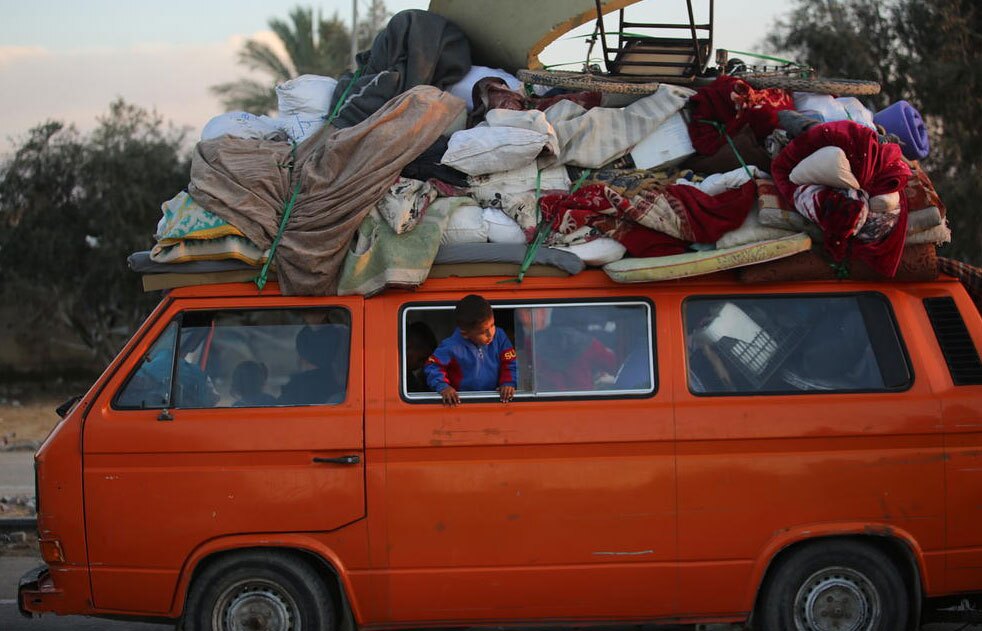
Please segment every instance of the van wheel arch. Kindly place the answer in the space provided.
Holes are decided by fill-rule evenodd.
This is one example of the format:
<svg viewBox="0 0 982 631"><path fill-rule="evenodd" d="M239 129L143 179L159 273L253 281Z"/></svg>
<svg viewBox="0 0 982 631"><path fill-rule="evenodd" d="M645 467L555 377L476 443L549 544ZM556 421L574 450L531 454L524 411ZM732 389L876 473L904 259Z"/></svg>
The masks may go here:
<svg viewBox="0 0 982 631"><path fill-rule="evenodd" d="M357 631L357 626L346 590L337 569L325 558L309 550L297 548L270 546L272 547L252 547L218 551L201 559L194 568L184 596L184 606L175 631L184 631L183 619L187 612L187 605L199 576L210 567L219 562L257 552L272 552L293 558L296 562L304 564L314 571L324 582L336 616L336 631Z"/></svg>
<svg viewBox="0 0 982 631"><path fill-rule="evenodd" d="M910 614L907 628L902 631L917 631L920 627L923 603L923 589L921 573L914 552L906 541L887 535L846 535L817 537L795 542L781 549L770 559L757 588L754 600L754 606L750 619L751 624L762 606L762 599L769 582L782 566L804 549L814 546L838 542L853 542L871 547L888 556L895 564L905 585Z"/></svg>

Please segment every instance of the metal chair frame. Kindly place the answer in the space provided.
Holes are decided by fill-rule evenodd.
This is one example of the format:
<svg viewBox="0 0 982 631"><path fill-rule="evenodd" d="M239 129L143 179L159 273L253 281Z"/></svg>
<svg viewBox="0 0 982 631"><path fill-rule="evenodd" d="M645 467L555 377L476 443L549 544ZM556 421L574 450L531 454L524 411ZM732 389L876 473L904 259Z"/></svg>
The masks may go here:
<svg viewBox="0 0 982 631"><path fill-rule="evenodd" d="M596 0L597 18L594 35L599 34L608 76L632 77L647 80L657 79L692 80L706 68L713 45L714 0L709 0L709 18L707 23L696 24L691 0L686 0L689 23L651 23L627 21L624 8L619 10L619 23L616 46L608 45L608 34L605 28L600 0ZM660 30L675 29L689 31L689 38L672 38L629 34L626 29L656 29ZM641 55L678 55L687 53L691 54L691 62L630 60L629 53L637 53ZM699 34L704 31L707 35L700 39Z"/></svg>

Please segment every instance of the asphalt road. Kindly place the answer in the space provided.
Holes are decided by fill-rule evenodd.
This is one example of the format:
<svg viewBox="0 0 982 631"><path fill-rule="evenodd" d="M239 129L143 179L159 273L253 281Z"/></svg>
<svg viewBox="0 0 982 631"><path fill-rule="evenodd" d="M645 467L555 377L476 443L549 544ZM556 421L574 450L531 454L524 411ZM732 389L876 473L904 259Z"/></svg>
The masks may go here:
<svg viewBox="0 0 982 631"><path fill-rule="evenodd" d="M168 631L174 628L170 625L124 622L74 616L63 617L50 615L34 619L26 619L19 614L15 600L18 581L21 575L36 566L40 561L35 557L16 556L6 557L0 556L0 629L7 631ZM659 626L645 625L626 627L606 627L601 631L693 631L696 627L688 626ZM982 625L969 626L946 624L946 625L926 625L921 631L982 631ZM708 628L714 631L736 631L739 627L728 625L712 625ZM575 631L588 631L579 628Z"/></svg>

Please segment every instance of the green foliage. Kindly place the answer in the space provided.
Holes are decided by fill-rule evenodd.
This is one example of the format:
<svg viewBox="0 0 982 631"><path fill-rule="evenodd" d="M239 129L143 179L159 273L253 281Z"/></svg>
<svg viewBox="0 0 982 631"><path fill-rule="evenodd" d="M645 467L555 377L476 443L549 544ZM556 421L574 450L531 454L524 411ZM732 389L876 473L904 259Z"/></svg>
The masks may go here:
<svg viewBox="0 0 982 631"><path fill-rule="evenodd" d="M153 246L152 229L158 220L160 204L186 185L190 162L183 149L185 132L167 127L159 116L117 99L92 133L86 136L56 121L36 126L0 171L0 277L5 295L22 300L24 321L34 328L58 323L67 324L95 357L108 362L156 300L142 292L139 276L126 268L126 257L132 252Z"/></svg>
<svg viewBox="0 0 982 631"><path fill-rule="evenodd" d="M241 110L259 114L267 114L277 109L275 85L300 75L311 74L336 77L350 68L351 30L335 13L330 19L324 19L318 14L315 20L313 9L298 6L291 11L288 21L273 18L267 24L283 45L288 57L283 60L270 45L249 39L238 53L239 62L251 70L260 72L268 76L268 82L244 79L217 85L211 88L228 110ZM371 5L367 18L358 23L358 50L368 47L388 16L383 1L374 0Z"/></svg>
<svg viewBox="0 0 982 631"><path fill-rule="evenodd" d="M948 209L948 218L953 234L953 242L942 250L945 255L982 265L982 210L977 203L982 195L982 129L977 122L982 119L982 65L979 51L982 44L982 8L976 0L797 0L794 9L772 27L767 42L771 49L812 65L821 75L877 79L884 91L867 103L877 109L904 98L918 108L928 123L932 148L924 164Z"/></svg>

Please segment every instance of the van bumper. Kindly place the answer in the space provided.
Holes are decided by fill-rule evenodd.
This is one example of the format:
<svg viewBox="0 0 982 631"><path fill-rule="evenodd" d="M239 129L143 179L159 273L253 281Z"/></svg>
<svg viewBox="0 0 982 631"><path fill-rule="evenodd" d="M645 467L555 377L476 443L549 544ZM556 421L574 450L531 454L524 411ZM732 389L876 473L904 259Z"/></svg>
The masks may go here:
<svg viewBox="0 0 982 631"><path fill-rule="evenodd" d="M57 605L63 598L62 590L56 589L47 564L42 564L23 575L19 581L18 594L18 609L23 616L31 618L36 614L57 610Z"/></svg>

